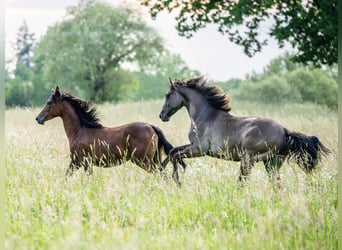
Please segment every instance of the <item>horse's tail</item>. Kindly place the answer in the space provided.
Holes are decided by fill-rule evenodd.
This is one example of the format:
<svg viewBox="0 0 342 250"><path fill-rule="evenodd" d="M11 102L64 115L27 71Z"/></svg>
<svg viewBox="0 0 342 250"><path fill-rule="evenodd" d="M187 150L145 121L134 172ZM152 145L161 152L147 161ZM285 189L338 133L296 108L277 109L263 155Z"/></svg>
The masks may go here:
<svg viewBox="0 0 342 250"><path fill-rule="evenodd" d="M290 158L294 158L296 162L306 173L310 173L315 167L317 163L320 158L320 154L326 156L331 151L323 145L316 136L308 136L304 134L297 132L290 132L286 130L285 132L286 140L285 148L282 150L284 155L288 155L290 160Z"/></svg>
<svg viewBox="0 0 342 250"><path fill-rule="evenodd" d="M158 169L161 171L165 168L170 159L169 155L171 150L173 149L173 147L169 141L166 138L163 132L159 128L152 125L151 125L153 129L158 136L158 149L155 156L155 161L160 163L161 165L162 166ZM162 163L161 158L161 151L162 147L167 156L165 160ZM179 160L181 161L179 162L183 167L184 171L186 167L186 165L183 160Z"/></svg>
<svg viewBox="0 0 342 250"><path fill-rule="evenodd" d="M159 128L152 125L151 125L153 129L158 136L158 151L156 152L155 159L156 161L161 163L162 168L164 169L167 164L169 160L169 158L168 156L170 152L173 147L170 143L166 138L163 132ZM165 154L166 152L167 157L162 163L161 160L161 150L163 147Z"/></svg>

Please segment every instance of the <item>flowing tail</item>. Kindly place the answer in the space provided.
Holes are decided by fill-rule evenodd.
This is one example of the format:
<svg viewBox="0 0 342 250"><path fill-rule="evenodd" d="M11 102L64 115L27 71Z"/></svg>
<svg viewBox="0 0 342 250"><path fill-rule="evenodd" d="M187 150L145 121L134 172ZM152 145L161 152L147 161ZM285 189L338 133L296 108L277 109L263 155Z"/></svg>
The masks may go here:
<svg viewBox="0 0 342 250"><path fill-rule="evenodd" d="M323 145L316 136L308 136L298 132L290 132L286 130L285 133L286 139L286 143L285 148L282 153L289 156L289 159L294 158L296 162L306 173L310 173L314 169L317 164L318 160L320 160L320 154L324 156L330 153L330 150Z"/></svg>
<svg viewBox="0 0 342 250"><path fill-rule="evenodd" d="M159 128L152 125L151 125L153 129L158 136L158 149L156 154L155 157L156 162L160 162L161 163L161 167L158 169L161 171L163 171L169 161L169 154L173 147L170 143L166 138L163 132ZM161 160L161 152L160 154L162 147L167 156L166 158L162 163ZM184 170L187 166L183 160L181 160L180 163L182 166Z"/></svg>

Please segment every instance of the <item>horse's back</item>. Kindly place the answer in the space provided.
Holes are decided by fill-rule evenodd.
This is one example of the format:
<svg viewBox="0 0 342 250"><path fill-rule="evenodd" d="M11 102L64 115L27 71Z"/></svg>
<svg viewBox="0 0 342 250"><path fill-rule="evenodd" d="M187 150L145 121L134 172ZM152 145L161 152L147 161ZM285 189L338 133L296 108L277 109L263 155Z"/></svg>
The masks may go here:
<svg viewBox="0 0 342 250"><path fill-rule="evenodd" d="M133 122L135 123L131 123L123 125L119 127L122 135L122 140L125 140L125 143L128 143L128 147L132 148L132 151L135 147L135 150L140 150L145 152L147 149L147 147L151 147L151 143L157 145L158 140L158 136L154 130L151 124L143 122Z"/></svg>
<svg viewBox="0 0 342 250"><path fill-rule="evenodd" d="M272 119L261 117L241 117L228 115L230 116L222 116L217 119L209 126L207 128L211 127L211 150L215 150L215 148L223 148L227 147L231 150L235 149L239 150L246 149L253 151L260 152L266 151L270 148L276 148L280 149L285 143L285 128L280 124Z"/></svg>
<svg viewBox="0 0 342 250"><path fill-rule="evenodd" d="M123 125L125 130L126 129L129 134L138 134L139 136L143 135L144 136L150 136L155 134L154 130L153 129L151 124L143 122L133 122L135 123L131 123L124 125Z"/></svg>
<svg viewBox="0 0 342 250"><path fill-rule="evenodd" d="M241 130L241 147L249 149L249 150L257 152L266 151L270 149L281 149L285 144L285 129L282 125L275 121L271 119L262 117L248 117L241 120L241 125L242 123Z"/></svg>

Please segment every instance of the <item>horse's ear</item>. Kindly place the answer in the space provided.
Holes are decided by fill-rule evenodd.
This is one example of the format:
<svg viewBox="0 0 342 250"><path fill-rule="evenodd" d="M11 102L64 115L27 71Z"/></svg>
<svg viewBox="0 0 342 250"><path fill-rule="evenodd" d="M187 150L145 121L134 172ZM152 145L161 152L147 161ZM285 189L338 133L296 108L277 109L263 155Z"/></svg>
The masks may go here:
<svg viewBox="0 0 342 250"><path fill-rule="evenodd" d="M174 86L174 84L170 76L169 78L170 86Z"/></svg>
<svg viewBox="0 0 342 250"><path fill-rule="evenodd" d="M207 81L205 76L204 75L200 75L202 76L198 77L198 83L201 84L205 84Z"/></svg>
<svg viewBox="0 0 342 250"><path fill-rule="evenodd" d="M59 88L57 85L54 93L56 95L54 96L60 97L60 93Z"/></svg>

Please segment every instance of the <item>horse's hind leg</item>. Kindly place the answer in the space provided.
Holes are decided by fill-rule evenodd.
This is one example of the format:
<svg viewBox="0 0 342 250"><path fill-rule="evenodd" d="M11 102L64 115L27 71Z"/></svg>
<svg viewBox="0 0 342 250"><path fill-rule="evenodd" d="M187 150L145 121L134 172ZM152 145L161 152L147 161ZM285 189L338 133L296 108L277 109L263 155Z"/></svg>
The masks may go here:
<svg viewBox="0 0 342 250"><path fill-rule="evenodd" d="M263 161L265 166L265 168L269 176L272 180L276 180L278 187L281 188L281 182L280 173L279 171L284 159L280 156L275 156L273 157L272 157Z"/></svg>
<svg viewBox="0 0 342 250"><path fill-rule="evenodd" d="M168 180L167 174L164 171L163 173L163 169L158 168L158 163L155 162L153 158L151 159L146 158L142 161L138 159L131 159L131 161L146 171L146 172L154 174L159 174L162 179L167 180Z"/></svg>

